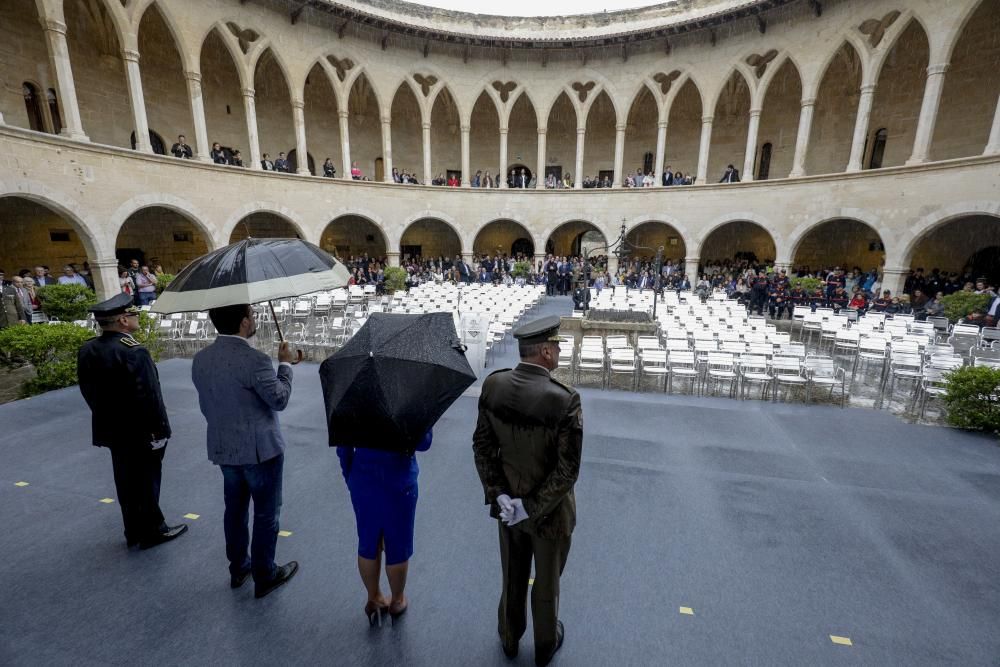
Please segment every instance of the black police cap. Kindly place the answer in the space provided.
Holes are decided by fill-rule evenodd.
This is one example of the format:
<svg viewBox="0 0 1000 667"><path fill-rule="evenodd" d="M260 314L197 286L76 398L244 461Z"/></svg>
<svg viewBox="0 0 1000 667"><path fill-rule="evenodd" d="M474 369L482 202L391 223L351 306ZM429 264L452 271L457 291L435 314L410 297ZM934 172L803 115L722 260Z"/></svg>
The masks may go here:
<svg viewBox="0 0 1000 667"><path fill-rule="evenodd" d="M535 320L524 325L513 331L513 336L520 344L529 345L545 342L554 342L559 341L558 331L561 321L560 316L549 316Z"/></svg>
<svg viewBox="0 0 1000 667"><path fill-rule="evenodd" d="M137 313L141 310L133 304L132 296L125 293L121 293L105 301L96 304L89 309L97 319L109 319L125 313Z"/></svg>

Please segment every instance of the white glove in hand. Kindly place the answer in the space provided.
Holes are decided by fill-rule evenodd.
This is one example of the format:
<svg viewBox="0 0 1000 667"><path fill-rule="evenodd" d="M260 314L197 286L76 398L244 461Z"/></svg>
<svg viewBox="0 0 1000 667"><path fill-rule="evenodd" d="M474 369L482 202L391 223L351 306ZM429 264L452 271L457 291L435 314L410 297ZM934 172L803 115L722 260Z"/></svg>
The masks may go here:
<svg viewBox="0 0 1000 667"><path fill-rule="evenodd" d="M495 499L500 509L500 518L505 522L509 520L509 518L513 516L514 510L511 499L507 494L501 494Z"/></svg>
<svg viewBox="0 0 1000 667"><path fill-rule="evenodd" d="M522 499L516 498L511 500L512 510L504 520L507 526L512 526L528 518L528 515L523 505Z"/></svg>
<svg viewBox="0 0 1000 667"><path fill-rule="evenodd" d="M166 446L170 438L164 438L159 440L153 440L151 443L151 448L154 450L160 449Z"/></svg>

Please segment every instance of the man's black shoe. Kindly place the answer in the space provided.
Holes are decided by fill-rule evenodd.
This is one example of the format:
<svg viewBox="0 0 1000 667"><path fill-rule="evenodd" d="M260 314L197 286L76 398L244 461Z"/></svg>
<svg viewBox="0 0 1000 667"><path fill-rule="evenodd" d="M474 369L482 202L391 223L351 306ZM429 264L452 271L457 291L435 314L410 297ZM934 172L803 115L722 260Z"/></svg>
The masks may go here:
<svg viewBox="0 0 1000 667"><path fill-rule="evenodd" d="M231 588L236 589L241 587L251 575L251 571L252 570L248 569L236 575L231 575L231 579L230 584Z"/></svg>
<svg viewBox="0 0 1000 667"><path fill-rule="evenodd" d="M265 584L257 584L255 588L255 598L262 598L291 579L298 572L298 564L295 560L288 563L278 568L275 577L269 582Z"/></svg>
<svg viewBox="0 0 1000 667"><path fill-rule="evenodd" d="M503 653L509 659L513 659L517 657L519 650L519 643L516 639L512 644L508 644L504 639L502 634L500 635Z"/></svg>
<svg viewBox="0 0 1000 667"><path fill-rule="evenodd" d="M562 646L564 641L564 627L562 622L557 620L557 644L550 655L541 659L536 655L536 666L543 667L549 664L552 659Z"/></svg>
<svg viewBox="0 0 1000 667"><path fill-rule="evenodd" d="M145 550L175 539L187 531L188 527L185 523L180 525L169 527L164 532L158 533L151 537L139 542L139 548Z"/></svg>

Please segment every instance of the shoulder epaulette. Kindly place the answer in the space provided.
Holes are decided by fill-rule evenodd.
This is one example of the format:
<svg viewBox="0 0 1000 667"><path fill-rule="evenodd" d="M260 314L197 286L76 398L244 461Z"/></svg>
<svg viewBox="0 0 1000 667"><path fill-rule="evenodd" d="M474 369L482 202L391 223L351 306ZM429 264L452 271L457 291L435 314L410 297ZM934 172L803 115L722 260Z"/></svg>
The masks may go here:
<svg viewBox="0 0 1000 667"><path fill-rule="evenodd" d="M575 393L576 390L571 386L554 377L550 376L550 380L564 389L571 393Z"/></svg>
<svg viewBox="0 0 1000 667"><path fill-rule="evenodd" d="M121 343L128 347L133 348L141 345L142 344L130 335L126 334L119 339Z"/></svg>

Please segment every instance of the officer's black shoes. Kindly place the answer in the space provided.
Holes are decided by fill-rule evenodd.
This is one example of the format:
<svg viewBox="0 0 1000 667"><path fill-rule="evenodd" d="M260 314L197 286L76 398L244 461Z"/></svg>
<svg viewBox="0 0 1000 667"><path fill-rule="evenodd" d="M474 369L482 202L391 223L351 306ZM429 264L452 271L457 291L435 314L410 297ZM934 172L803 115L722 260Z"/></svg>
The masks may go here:
<svg viewBox="0 0 1000 667"><path fill-rule="evenodd" d="M564 627L562 622L557 620L557 643L551 654L546 657L538 656L537 653L535 662L537 666L542 667L549 664L552 659L562 646L564 641Z"/></svg>
<svg viewBox="0 0 1000 667"><path fill-rule="evenodd" d="M514 640L513 642L509 643L505 641L503 636L498 629L498 633L500 636L503 653L509 659L513 659L517 657L519 649L518 640Z"/></svg>
<svg viewBox="0 0 1000 667"><path fill-rule="evenodd" d="M295 560L288 563L278 568L275 576L271 581L264 584L257 584L255 588L255 598L262 598L291 579L297 573L299 565Z"/></svg>
<svg viewBox="0 0 1000 667"><path fill-rule="evenodd" d="M230 585L232 589L236 589L241 587L251 575L251 571L252 570L248 569L238 574L231 575Z"/></svg>
<svg viewBox="0 0 1000 667"><path fill-rule="evenodd" d="M139 542L139 549L145 550L170 541L178 537L187 531L188 527L186 524L180 524L176 526L167 526L165 531L158 533L151 537Z"/></svg>

